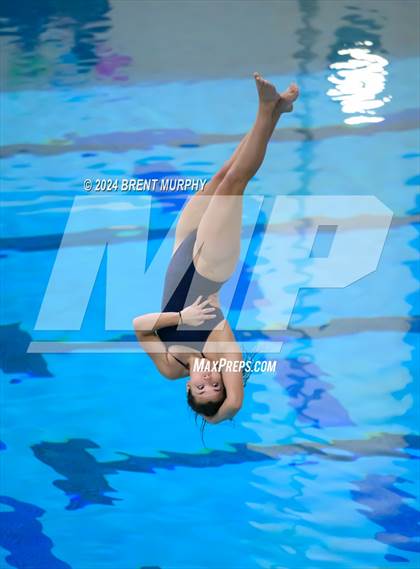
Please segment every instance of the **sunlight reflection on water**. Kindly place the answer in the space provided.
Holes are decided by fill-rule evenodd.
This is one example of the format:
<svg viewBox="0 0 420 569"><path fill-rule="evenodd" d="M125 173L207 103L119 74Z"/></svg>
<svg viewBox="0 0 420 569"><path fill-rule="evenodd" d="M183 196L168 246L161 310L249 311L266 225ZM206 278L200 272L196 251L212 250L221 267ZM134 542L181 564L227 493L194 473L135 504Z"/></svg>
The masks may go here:
<svg viewBox="0 0 420 569"><path fill-rule="evenodd" d="M380 96L385 89L387 72L385 68L389 62L384 57L370 52L371 41L357 42L356 46L348 49L341 49L336 53L346 59L330 64L329 68L335 71L327 79L335 85L326 92L335 101L339 101L343 112L353 116L343 119L345 123L350 125L382 122L385 118L376 114L376 110L391 100L391 95Z"/></svg>

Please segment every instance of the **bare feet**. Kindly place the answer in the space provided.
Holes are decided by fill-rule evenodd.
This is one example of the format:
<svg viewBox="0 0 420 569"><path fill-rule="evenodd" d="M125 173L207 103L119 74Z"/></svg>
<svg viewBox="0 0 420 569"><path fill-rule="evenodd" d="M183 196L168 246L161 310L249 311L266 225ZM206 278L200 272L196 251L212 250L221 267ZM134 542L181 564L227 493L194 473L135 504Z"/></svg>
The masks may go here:
<svg viewBox="0 0 420 569"><path fill-rule="evenodd" d="M275 114L277 118L283 113L293 111L293 102L297 99L299 92L297 85L294 83L290 84L287 90L279 94L273 84L263 78L260 74L255 72L254 75L258 92L260 104L271 108L271 111Z"/></svg>
<svg viewBox="0 0 420 569"><path fill-rule="evenodd" d="M254 75L258 92L259 98L261 103L276 103L280 95L273 84L263 78L259 73L255 72Z"/></svg>

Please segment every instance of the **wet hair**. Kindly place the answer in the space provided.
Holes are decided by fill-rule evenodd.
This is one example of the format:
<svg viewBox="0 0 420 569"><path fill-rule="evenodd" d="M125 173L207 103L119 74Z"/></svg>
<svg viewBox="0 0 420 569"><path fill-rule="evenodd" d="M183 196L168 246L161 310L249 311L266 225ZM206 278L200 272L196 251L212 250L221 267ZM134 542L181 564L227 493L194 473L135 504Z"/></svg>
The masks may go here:
<svg viewBox="0 0 420 569"><path fill-rule="evenodd" d="M202 403L196 401L189 388L187 395L187 401L189 405L193 410L196 414L203 415L209 417L215 416L226 398L226 393L224 390L224 397L217 401L209 401Z"/></svg>
<svg viewBox="0 0 420 569"><path fill-rule="evenodd" d="M217 401L208 401L204 403L200 403L196 401L190 390L188 390L187 395L187 401L189 406L195 413L195 420L196 426L199 416L201 419L200 432L202 443L205 448L204 434L204 430L207 423L205 417L211 417L215 415L218 411L222 405L226 398L226 392L224 389L224 396L221 400Z"/></svg>

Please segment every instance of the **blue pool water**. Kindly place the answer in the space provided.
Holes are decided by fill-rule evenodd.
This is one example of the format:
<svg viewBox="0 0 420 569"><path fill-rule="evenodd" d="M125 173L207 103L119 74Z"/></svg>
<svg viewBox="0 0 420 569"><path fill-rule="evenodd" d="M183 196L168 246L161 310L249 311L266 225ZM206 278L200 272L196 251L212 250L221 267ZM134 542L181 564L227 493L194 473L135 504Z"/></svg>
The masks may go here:
<svg viewBox="0 0 420 569"><path fill-rule="evenodd" d="M2 295L1 318L2 364L0 566L6 568L138 569L142 567L169 569L360 569L419 568L418 305L418 222L416 204L419 183L418 86L418 3L383 1L186 2L106 0L85 3L5 1L1 9L2 85ZM376 271L344 288L310 288L302 256L303 232L290 241L295 281L286 283L276 254L257 254L267 219L259 218L245 266L255 273L243 272L229 320L236 323L245 290L250 291L242 311L255 325L270 313L272 330L280 318L266 301L271 290L300 289L288 329L282 333L276 373L254 374L248 381L244 406L233 422L205 428L205 447L185 401L185 383L164 381L140 349L117 350L135 340L131 329L105 329L106 257L102 261L80 329L36 330L38 316L75 198L84 197L84 178L210 177L229 156L255 116L255 94L250 75L256 69L281 86L296 79L302 92L293 114L281 121L262 168L249 185L248 195L296 197L298 221L308 222L304 196L374 196L393 212L393 220ZM156 195L131 198L111 196L101 205L95 196L75 212L89 224L71 232L69 246L79 260L108 240L119 259L121 275L144 271L134 254L138 246L155 264L152 279L119 295L118 305L125 314L158 309L172 232L168 232L182 201ZM331 210L325 225L344 219L356 239L369 239L377 221L374 216L363 220ZM87 271L81 260L78 270L67 274L68 299ZM334 235L327 227L317 244L318 255L327 254ZM244 209L244 234L254 226L254 197ZM29 351L34 342L61 342L62 350ZM282 250L282 228L270 236L271 251ZM56 312L75 313L72 300ZM229 290L221 295L226 308Z"/></svg>

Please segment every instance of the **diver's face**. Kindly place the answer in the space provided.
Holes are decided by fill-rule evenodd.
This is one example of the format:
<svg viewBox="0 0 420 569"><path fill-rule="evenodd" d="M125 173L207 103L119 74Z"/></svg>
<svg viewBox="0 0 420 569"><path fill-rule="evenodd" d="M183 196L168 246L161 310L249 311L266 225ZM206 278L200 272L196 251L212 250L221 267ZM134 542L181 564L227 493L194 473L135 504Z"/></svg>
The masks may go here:
<svg viewBox="0 0 420 569"><path fill-rule="evenodd" d="M195 400L201 403L204 403L208 401L218 401L225 397L225 390L221 374L215 371L204 372L192 371L190 375L190 379L187 383L187 390L190 389Z"/></svg>

